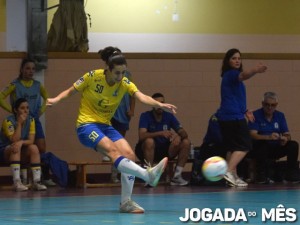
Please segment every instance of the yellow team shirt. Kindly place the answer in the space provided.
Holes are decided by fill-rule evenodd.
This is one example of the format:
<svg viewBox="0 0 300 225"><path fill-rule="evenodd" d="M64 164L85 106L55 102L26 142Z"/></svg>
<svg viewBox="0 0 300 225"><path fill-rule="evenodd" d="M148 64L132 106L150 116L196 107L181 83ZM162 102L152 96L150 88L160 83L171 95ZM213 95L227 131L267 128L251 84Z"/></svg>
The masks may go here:
<svg viewBox="0 0 300 225"><path fill-rule="evenodd" d="M97 69L89 72L85 74L73 84L75 89L81 93L81 98L79 112L77 120L77 127L83 124L92 123L100 123L104 124L111 125L110 121L113 116L125 93L128 93L132 96L138 90L135 84L130 81L125 77L123 77L122 81L111 86L108 85L105 79L104 69Z"/></svg>
<svg viewBox="0 0 300 225"><path fill-rule="evenodd" d="M9 138L11 136L15 133L15 127L11 120L5 119L2 124L2 132L4 136ZM35 122L33 118L30 118L29 130L28 131L25 127L26 130L25 131L22 127L22 136L26 136L31 134L34 135L35 135L36 131L35 130ZM25 137L21 137L22 140L23 139Z"/></svg>

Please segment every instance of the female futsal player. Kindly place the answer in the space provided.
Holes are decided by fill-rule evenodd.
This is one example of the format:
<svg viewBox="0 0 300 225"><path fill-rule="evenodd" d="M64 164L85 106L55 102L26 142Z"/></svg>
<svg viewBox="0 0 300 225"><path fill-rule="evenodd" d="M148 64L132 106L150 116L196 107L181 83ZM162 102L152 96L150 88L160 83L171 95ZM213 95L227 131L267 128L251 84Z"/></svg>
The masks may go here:
<svg viewBox="0 0 300 225"><path fill-rule="evenodd" d="M51 106L76 93L81 91L81 99L77 123L77 134L79 139L82 144L106 155L111 159L115 166L121 173L121 183L122 187L121 196L120 212L127 213L144 213L144 209L131 199L135 176L139 177L152 186L156 186L162 173L167 165L167 157L161 160L155 167L151 168L145 169L134 163L135 155L132 149L122 135L111 126L111 119L125 93L129 93L142 103L155 107L160 107L175 114L176 107L173 105L156 101L138 90L136 86L124 76L127 69L127 61L118 48L111 47L107 47L99 51L100 57L106 64L106 68L91 71L85 74L79 79L69 88L54 98L47 99L47 105Z"/></svg>

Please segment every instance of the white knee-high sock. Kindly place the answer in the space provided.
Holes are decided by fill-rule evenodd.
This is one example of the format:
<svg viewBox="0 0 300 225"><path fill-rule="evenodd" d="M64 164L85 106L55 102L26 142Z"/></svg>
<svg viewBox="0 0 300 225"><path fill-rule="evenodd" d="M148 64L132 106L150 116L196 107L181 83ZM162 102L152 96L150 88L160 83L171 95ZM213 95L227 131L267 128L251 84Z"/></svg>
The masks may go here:
<svg viewBox="0 0 300 225"><path fill-rule="evenodd" d="M31 164L31 169L33 177L33 182L35 183L39 183L41 180L41 169L40 164Z"/></svg>
<svg viewBox="0 0 300 225"><path fill-rule="evenodd" d="M134 184L135 178L135 176L125 173L121 173L121 203L122 203L130 199L131 199L132 192Z"/></svg>
<svg viewBox="0 0 300 225"><path fill-rule="evenodd" d="M14 182L19 181L20 181L20 161L12 161L10 164L11 172L12 170L13 180Z"/></svg>
<svg viewBox="0 0 300 225"><path fill-rule="evenodd" d="M146 169L143 168L138 165L132 161L122 156L120 156L114 163L115 167L122 173L125 173L133 175L142 179L147 182L149 181L149 175Z"/></svg>
<svg viewBox="0 0 300 225"><path fill-rule="evenodd" d="M27 177L28 173L27 168L22 168L20 172L21 178L23 184L27 184L28 182L28 175Z"/></svg>

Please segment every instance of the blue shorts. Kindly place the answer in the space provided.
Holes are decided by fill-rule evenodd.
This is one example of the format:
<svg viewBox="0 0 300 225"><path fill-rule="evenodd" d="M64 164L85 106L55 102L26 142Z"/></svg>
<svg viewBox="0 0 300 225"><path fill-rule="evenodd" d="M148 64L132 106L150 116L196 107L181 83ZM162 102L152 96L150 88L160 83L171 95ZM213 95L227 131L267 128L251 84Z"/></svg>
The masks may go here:
<svg viewBox="0 0 300 225"><path fill-rule="evenodd" d="M77 134L80 142L85 146L91 148L96 149L97 144L100 142L102 138L106 136L107 137L112 141L114 142L118 140L123 138L123 136L110 125L104 124L94 123L90 123L92 124L84 124L77 128Z"/></svg>
<svg viewBox="0 0 300 225"><path fill-rule="evenodd" d="M35 128L36 130L35 139L45 139L45 137L42 125L39 118L34 118L35 122Z"/></svg>

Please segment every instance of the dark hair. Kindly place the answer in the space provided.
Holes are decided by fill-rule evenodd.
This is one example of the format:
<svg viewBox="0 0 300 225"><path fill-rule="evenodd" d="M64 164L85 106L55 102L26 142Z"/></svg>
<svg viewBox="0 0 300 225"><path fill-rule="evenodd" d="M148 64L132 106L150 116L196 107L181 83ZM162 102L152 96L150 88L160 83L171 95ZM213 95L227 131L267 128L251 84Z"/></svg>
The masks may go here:
<svg viewBox="0 0 300 225"><path fill-rule="evenodd" d="M159 93L154 93L152 96L152 98L159 98L160 97L164 98L163 94Z"/></svg>
<svg viewBox="0 0 300 225"><path fill-rule="evenodd" d="M23 102L28 102L26 98L19 98L14 102L13 107L14 108L12 109L17 110Z"/></svg>
<svg viewBox="0 0 300 225"><path fill-rule="evenodd" d="M125 58L122 54L122 53L120 49L116 47L109 46L103 49L98 51L98 55L99 54L101 59L107 64L110 71L114 68L115 65L127 65L126 59Z"/></svg>
<svg viewBox="0 0 300 225"><path fill-rule="evenodd" d="M22 78L22 74L21 71L25 66L27 63L32 63L36 64L35 60L28 58L24 58L21 63L20 67L20 71L18 72L20 72L18 78L21 79Z"/></svg>
<svg viewBox="0 0 300 225"><path fill-rule="evenodd" d="M235 53L239 53L241 55L240 51L238 49L234 48L231 49L227 51L223 60L223 62L221 72L221 78L225 72L232 69L232 68L229 63L230 59ZM241 65L239 69L237 69L241 72L243 71L242 64L241 62Z"/></svg>

